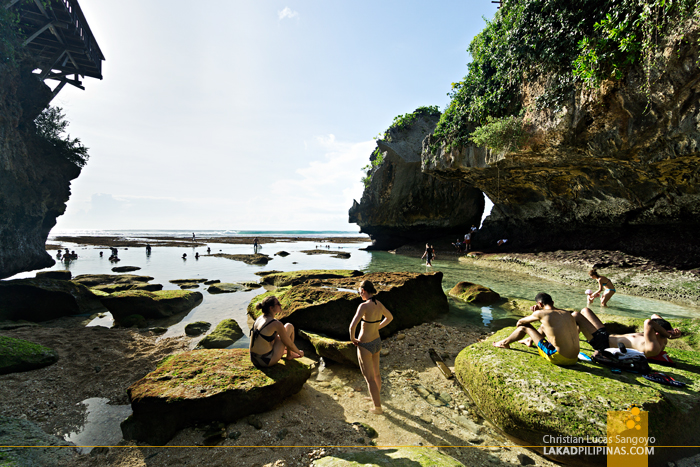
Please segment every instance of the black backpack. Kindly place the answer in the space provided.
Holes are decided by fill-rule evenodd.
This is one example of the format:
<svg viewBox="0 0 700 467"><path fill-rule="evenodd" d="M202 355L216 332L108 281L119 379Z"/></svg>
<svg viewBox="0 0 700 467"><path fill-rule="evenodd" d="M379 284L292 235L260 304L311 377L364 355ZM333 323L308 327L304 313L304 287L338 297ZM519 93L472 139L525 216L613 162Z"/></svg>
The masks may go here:
<svg viewBox="0 0 700 467"><path fill-rule="evenodd" d="M595 351L592 356L592 360L599 364L610 367L633 373L645 375L650 373L651 369L646 358L643 353L635 351L628 350L624 353L618 351L618 349L606 349L601 351Z"/></svg>

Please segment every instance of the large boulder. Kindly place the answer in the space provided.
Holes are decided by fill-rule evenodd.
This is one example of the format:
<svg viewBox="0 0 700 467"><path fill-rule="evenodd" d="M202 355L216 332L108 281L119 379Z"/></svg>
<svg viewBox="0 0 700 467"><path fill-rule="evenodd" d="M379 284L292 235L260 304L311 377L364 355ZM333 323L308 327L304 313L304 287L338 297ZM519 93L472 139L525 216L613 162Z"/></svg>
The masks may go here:
<svg viewBox="0 0 700 467"><path fill-rule="evenodd" d="M396 273L372 273L355 277L333 278L324 280L314 279L308 283L282 288L256 296L248 306L248 314L253 318L257 318L261 313L254 306L268 295L277 295L284 311L276 317L286 323L292 323L296 329L303 329L311 332L324 334L337 339L347 339L349 325L358 307L362 302L359 294L348 290L357 290L362 280L371 280L378 291L375 298L382 302L392 314L394 319L391 323L380 331L381 336L386 337L399 330L415 326L424 322L429 321L448 311L449 306L441 284L443 276L441 272L426 274L400 272Z"/></svg>
<svg viewBox="0 0 700 467"><path fill-rule="evenodd" d="M375 449L343 453L326 456L312 462L312 467L384 467L390 465L394 467L463 467L463 464L455 459L432 448L405 447L391 449L379 450Z"/></svg>
<svg viewBox="0 0 700 467"><path fill-rule="evenodd" d="M65 316L99 313L107 311L97 296L86 287L73 281L69 281L49 279L17 279L19 280L0 281L0 320L10 320L45 321Z"/></svg>
<svg viewBox="0 0 700 467"><path fill-rule="evenodd" d="M166 290L153 292L136 290L120 291L101 298L103 305L111 312L114 319L117 323L128 316L138 314L148 319L166 318L178 314L190 311L202 302L203 297L200 292L181 290Z"/></svg>
<svg viewBox="0 0 700 467"><path fill-rule="evenodd" d="M501 301L501 298L499 294L487 287L481 285L463 281L454 286L449 292L449 295L469 303L484 305L492 304Z"/></svg>
<svg viewBox="0 0 700 467"><path fill-rule="evenodd" d="M88 274L76 276L73 280L94 290L110 293L118 292L128 290L138 290L155 291L162 290L163 286L160 284L148 284L154 277L128 274L120 274L116 275L108 274Z"/></svg>
<svg viewBox="0 0 700 467"><path fill-rule="evenodd" d="M660 367L652 364L653 368L689 385L682 389L653 383L639 375L628 373L612 374L608 368L589 363L580 363L572 367L560 367L549 363L539 356L536 349L513 343L510 350L493 347L492 343L505 337L513 331L513 327L503 329L488 339L465 348L457 357L455 363L456 376L485 417L509 435L531 446L543 446L544 435L601 438L607 437L607 415L609 411L624 411L634 404L649 412L649 436L656 439L655 446L694 446L700 429L700 374L700 351L674 349L669 352L677 363L677 368ZM679 458L688 453L670 449L661 451L656 447L656 457L668 461ZM603 465L606 458L583 455L574 460L580 464ZM581 342L582 351L589 354L593 351L587 343ZM566 463L572 462L572 458L567 456Z"/></svg>
<svg viewBox="0 0 700 467"><path fill-rule="evenodd" d="M58 361L58 355L56 351L34 343L27 341L4 336L0 336L0 374L28 371L44 367L52 364Z"/></svg>
<svg viewBox="0 0 700 467"><path fill-rule="evenodd" d="M198 336L204 333L210 329L211 323L206 322L202 321L198 321L187 324L185 327L185 334L188 336Z"/></svg>
<svg viewBox="0 0 700 467"><path fill-rule="evenodd" d="M134 439L154 445L162 445L169 441L179 429L195 424L215 421L231 422L251 414L267 411L287 397L299 392L311 373L313 362L305 358L281 362L268 368L258 369L253 366L247 349L210 349L190 351L166 358L156 369L128 388L127 392L134 412L121 426L125 439Z"/></svg>
<svg viewBox="0 0 700 467"><path fill-rule="evenodd" d="M244 334L237 322L232 319L223 319L217 326L214 331L204 337L198 344L197 348L218 349L226 348L238 341Z"/></svg>
<svg viewBox="0 0 700 467"><path fill-rule="evenodd" d="M278 287L282 287L307 283L313 280L322 280L361 276L364 273L354 270L301 270L299 271L282 272L278 271L260 272L255 274L261 276L260 283Z"/></svg>
<svg viewBox="0 0 700 467"><path fill-rule="evenodd" d="M301 338L308 340L314 348L318 356L346 365L359 367L357 352L357 347L350 341L337 340L321 334L317 334L299 329L298 334Z"/></svg>
<svg viewBox="0 0 700 467"><path fill-rule="evenodd" d="M445 180L423 171L421 165L422 142L434 129L440 117L439 113L420 109L412 114L413 120L407 125L393 125L377 142L377 146L370 155L371 167L367 174L365 188L359 203L354 200L349 212L349 222L358 224L362 232L369 234L374 243L367 249L392 249L408 243L423 242L432 238L438 238L458 232L467 232L472 225L480 221L485 203L483 194L468 184L453 180Z"/></svg>
<svg viewBox="0 0 700 467"><path fill-rule="evenodd" d="M40 271L36 273L35 278L38 279L48 279L67 280L72 280L72 275L71 271L67 270L50 270L48 271Z"/></svg>
<svg viewBox="0 0 700 467"><path fill-rule="evenodd" d="M79 453L72 443L66 441L62 438L48 434L41 429L38 425L28 420L18 419L0 416L0 444L4 447L0 455L0 465L11 467L58 466L74 465Z"/></svg>

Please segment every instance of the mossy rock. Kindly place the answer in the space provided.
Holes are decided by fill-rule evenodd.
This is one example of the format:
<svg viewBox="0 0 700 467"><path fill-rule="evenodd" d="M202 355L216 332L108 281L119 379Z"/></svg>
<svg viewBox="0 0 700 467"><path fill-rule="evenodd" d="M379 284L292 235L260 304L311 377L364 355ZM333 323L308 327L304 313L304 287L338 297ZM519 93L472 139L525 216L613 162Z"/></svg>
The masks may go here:
<svg viewBox="0 0 700 467"><path fill-rule="evenodd" d="M49 320L72 315L101 313L107 311L96 295L83 285L72 281L49 279L19 279L15 280L0 281L0 320L24 320L37 322Z"/></svg>
<svg viewBox="0 0 700 467"><path fill-rule="evenodd" d="M632 373L612 374L609 368L590 363L582 363L569 367L561 367L551 364L538 355L537 350L515 343L510 350L493 347L492 343L508 336L515 328L502 329L485 341L466 347L457 357L455 363L456 376L486 418L508 434L529 445L543 445L543 436L607 437L607 412L626 410L634 403L649 413L649 436L656 437L656 446L695 446L700 425L700 353L687 350L673 350L673 357L677 364L676 368L660 367L652 363L652 369L661 371L688 385L683 389L656 384ZM580 463L599 464L606 462L604 457L581 458ZM581 341L582 352L592 353L590 346ZM672 451L667 455L676 456Z"/></svg>
<svg viewBox="0 0 700 467"><path fill-rule="evenodd" d="M65 270L50 270L48 271L41 271L36 273L35 278L38 279L46 279L67 280L72 280L72 275L71 271Z"/></svg>
<svg viewBox="0 0 700 467"><path fill-rule="evenodd" d="M384 304L394 317L393 321L379 332L382 337L386 337L399 330L409 328L434 319L450 309L442 287L442 272L424 274L400 272L401 273L377 273L324 280L324 284L320 286L303 284L279 288L256 296L248 306L248 314L255 320L261 313L254 306L268 296L276 295L282 306L282 311L276 318L286 323L292 323L296 328L327 335L335 339L349 339L348 328L357 308L363 302L358 293L349 292L345 290L356 290L363 280L371 280L378 291L375 297ZM308 280L313 283L316 277Z"/></svg>
<svg viewBox="0 0 700 467"><path fill-rule="evenodd" d="M463 281L454 286L449 292L449 295L469 303L486 305L496 303L502 300L499 294L487 287L481 285Z"/></svg>
<svg viewBox="0 0 700 467"><path fill-rule="evenodd" d="M138 314L132 314L120 320L118 324L123 327L127 328L134 327L134 326L140 329L144 328L148 326L146 319L142 315Z"/></svg>
<svg viewBox="0 0 700 467"><path fill-rule="evenodd" d="M207 282L207 279L177 279L175 280L170 280L169 282L176 285L186 284L195 283L203 283Z"/></svg>
<svg viewBox="0 0 700 467"><path fill-rule="evenodd" d="M148 319L155 319L164 318L181 313L188 312L201 303L203 298L200 292L181 290L169 290L150 292L128 290L130 291L117 292L101 298L103 304L111 312L115 322L119 323L127 316L137 313Z"/></svg>
<svg viewBox="0 0 700 467"><path fill-rule="evenodd" d="M397 467L464 467L464 465L455 459L445 454L440 453L437 449L427 448L402 447L391 449L381 449L342 453L324 457L314 461L311 465L315 467L384 467L388 466Z"/></svg>
<svg viewBox="0 0 700 467"><path fill-rule="evenodd" d="M196 321L186 325L184 330L186 335L191 336L198 336L208 331L211 327L211 323L206 322L202 321Z"/></svg>
<svg viewBox="0 0 700 467"><path fill-rule="evenodd" d="M261 283L278 287L282 287L302 284L314 279L321 280L361 276L362 272L354 270L300 270L302 271L280 272L272 272L262 276Z"/></svg>
<svg viewBox="0 0 700 467"><path fill-rule="evenodd" d="M62 438L48 434L42 430L39 426L31 421L0 416L0 445L5 447L0 453L0 467L66 466L75 465L78 454L72 443L66 441Z"/></svg>
<svg viewBox="0 0 700 467"><path fill-rule="evenodd" d="M80 283L88 287L93 287L110 284L121 284L144 283L151 281L154 277L148 276L125 274L87 274L76 276L72 281Z"/></svg>
<svg viewBox="0 0 700 467"><path fill-rule="evenodd" d="M214 421L228 423L249 415L268 411L287 397L299 392L311 373L313 362L306 358L283 361L268 368L258 369L253 366L247 349L206 349L182 353L164 359L155 370L128 388L127 392L134 414L121 424L125 439L143 441L152 445L165 445L179 429L196 424L210 423Z"/></svg>
<svg viewBox="0 0 700 467"><path fill-rule="evenodd" d="M245 291L250 290L245 286L240 284L234 283L219 283L211 285L207 289L209 293L213 294L230 293L234 293L240 291Z"/></svg>
<svg viewBox="0 0 700 467"><path fill-rule="evenodd" d="M53 350L35 343L10 337L0 336L0 374L4 374L28 371L48 366L58 361L58 354Z"/></svg>
<svg viewBox="0 0 700 467"><path fill-rule="evenodd" d="M230 346L240 339L244 334L237 322L232 319L223 319L217 326L214 331L204 337L198 344L197 348L220 349L226 348Z"/></svg>
<svg viewBox="0 0 700 467"><path fill-rule="evenodd" d="M115 267L110 270L113 272L122 273L127 272L131 272L136 271L141 269L140 267L132 266L121 266L119 267Z"/></svg>
<svg viewBox="0 0 700 467"><path fill-rule="evenodd" d="M346 365L359 367L357 352L357 347L350 341L344 341L336 340L321 334L317 334L302 330L298 331L299 336L309 341L319 356Z"/></svg>
<svg viewBox="0 0 700 467"><path fill-rule="evenodd" d="M143 282L135 282L133 283L127 283L111 284L99 285L90 288L93 292L98 291L110 294L112 293L130 290L158 291L163 289L162 284L151 284Z"/></svg>
<svg viewBox="0 0 700 467"><path fill-rule="evenodd" d="M216 257L220 257L237 261L241 261L247 264L256 265L266 265L271 259L268 255L256 253L257 254L230 254L218 253L208 256Z"/></svg>

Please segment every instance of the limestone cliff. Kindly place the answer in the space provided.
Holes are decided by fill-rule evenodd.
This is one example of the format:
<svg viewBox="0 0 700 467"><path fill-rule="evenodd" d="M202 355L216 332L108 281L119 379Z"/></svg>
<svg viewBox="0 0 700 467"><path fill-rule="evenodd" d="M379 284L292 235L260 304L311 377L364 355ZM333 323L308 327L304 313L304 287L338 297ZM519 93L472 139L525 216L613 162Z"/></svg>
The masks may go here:
<svg viewBox="0 0 700 467"><path fill-rule="evenodd" d="M698 65L698 29L696 25L682 40L672 36L665 42L657 59L658 67L650 73L650 98L642 91L644 76L640 68L630 71L623 80L605 82L601 88L593 90L578 88L561 111L530 111L525 118L531 122L531 138L523 150L505 154L492 154L484 148L465 146L448 149L447 143L436 154L430 150L431 139L425 141L421 166L425 173L445 180L460 181L482 190L494 203L494 209L473 241L478 249L493 246L498 238L509 238L508 246L519 248L575 249L584 248L614 248L645 255L661 252L680 266L691 267L700 261L700 247L695 237L700 221L700 69ZM524 108L547 87L546 80L528 83L522 97Z"/></svg>
<svg viewBox="0 0 700 467"><path fill-rule="evenodd" d="M452 234L458 235L468 231L470 226L479 222L484 209L484 198L481 192L457 180L444 180L421 171L421 160L422 140L433 131L439 116L417 112L415 120L403 128L392 128L386 133L385 138L377 141L377 147L370 160L381 157L383 161L371 170L369 183L365 189L360 203L354 202L349 212L349 222L358 224L363 232L369 234L373 241L371 249L392 249L407 243L430 241L434 238Z"/></svg>
<svg viewBox="0 0 700 467"><path fill-rule="evenodd" d="M58 216L65 211L65 204L70 194L70 181L79 175L80 168L59 155L53 146L36 135L34 120L48 104L51 98L51 90L31 73L31 67L14 70L4 67L0 72L0 278L7 277L19 272L51 266L55 262L45 251L45 241Z"/></svg>

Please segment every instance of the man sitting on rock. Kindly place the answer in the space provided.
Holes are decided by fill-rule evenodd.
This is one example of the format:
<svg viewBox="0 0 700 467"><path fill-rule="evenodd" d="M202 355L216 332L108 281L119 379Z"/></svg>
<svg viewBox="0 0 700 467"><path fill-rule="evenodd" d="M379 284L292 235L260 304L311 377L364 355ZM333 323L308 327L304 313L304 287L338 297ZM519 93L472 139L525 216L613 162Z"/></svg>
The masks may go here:
<svg viewBox="0 0 700 467"><path fill-rule="evenodd" d="M576 321L570 312L554 308L553 299L549 294L539 293L535 300L537 304L531 307L532 315L521 319L517 323L517 327L511 335L502 341L493 343L494 346L508 349L510 344L527 335L529 337L520 343L530 346L536 345L541 356L553 364L563 366L577 363L580 348ZM540 321L541 325L537 331L530 323Z"/></svg>
<svg viewBox="0 0 700 467"><path fill-rule="evenodd" d="M618 335L609 335L604 325L591 309L586 307L579 312L574 312L572 315L576 320L580 330L584 335L590 345L596 350L601 351L605 349L618 347L618 343L623 343L626 348L631 348L644 353L647 358L654 358L663 352L668 340L680 337L682 332L678 329L673 329L669 322L663 319L658 314L653 314L650 319L644 320L644 332L631 333Z"/></svg>

